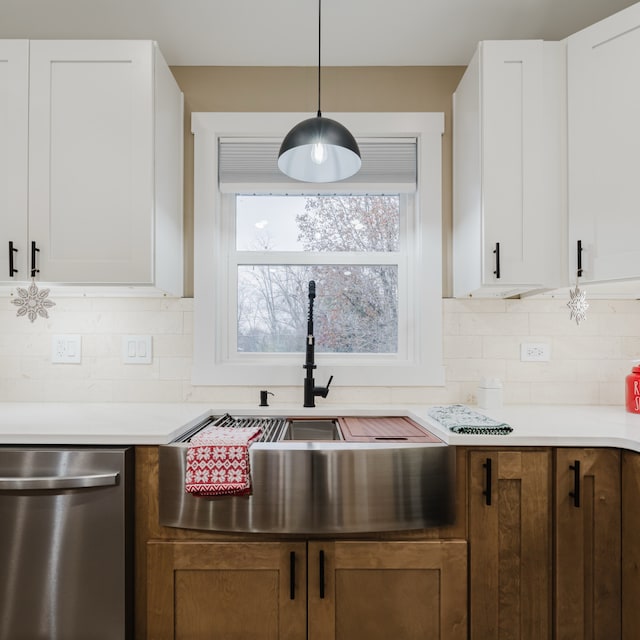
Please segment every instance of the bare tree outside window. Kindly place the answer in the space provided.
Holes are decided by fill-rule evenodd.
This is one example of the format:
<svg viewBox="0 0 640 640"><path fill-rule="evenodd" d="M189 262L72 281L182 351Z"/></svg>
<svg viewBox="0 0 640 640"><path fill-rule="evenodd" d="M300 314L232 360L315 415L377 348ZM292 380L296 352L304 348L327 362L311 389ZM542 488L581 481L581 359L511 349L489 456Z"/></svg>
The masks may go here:
<svg viewBox="0 0 640 640"><path fill-rule="evenodd" d="M316 280L317 297L314 316L317 351L340 353L396 353L398 349L398 266L392 262L381 264L375 254L395 254L400 248L400 196L374 195L332 195L311 197L295 196L238 196L236 209L237 247L255 257L255 261L243 260L238 266L238 321L237 326L238 350L244 352L303 352L306 333L308 280ZM274 264L259 257L279 251L283 258L295 254L296 262ZM304 256L314 256L313 263Z"/></svg>

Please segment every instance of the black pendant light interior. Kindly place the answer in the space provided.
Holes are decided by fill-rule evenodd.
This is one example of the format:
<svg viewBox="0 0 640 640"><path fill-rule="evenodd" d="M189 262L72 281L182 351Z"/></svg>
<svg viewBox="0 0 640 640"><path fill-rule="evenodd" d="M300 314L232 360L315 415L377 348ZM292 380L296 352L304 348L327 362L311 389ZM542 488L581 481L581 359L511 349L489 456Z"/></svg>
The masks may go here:
<svg viewBox="0 0 640 640"><path fill-rule="evenodd" d="M336 121L322 116L321 109L321 0L318 0L318 108L316 116L305 120L293 127L285 137L279 150L278 167L283 173L296 180L307 182L331 182L343 180L357 173L361 166L361 156L356 140L346 127Z"/></svg>

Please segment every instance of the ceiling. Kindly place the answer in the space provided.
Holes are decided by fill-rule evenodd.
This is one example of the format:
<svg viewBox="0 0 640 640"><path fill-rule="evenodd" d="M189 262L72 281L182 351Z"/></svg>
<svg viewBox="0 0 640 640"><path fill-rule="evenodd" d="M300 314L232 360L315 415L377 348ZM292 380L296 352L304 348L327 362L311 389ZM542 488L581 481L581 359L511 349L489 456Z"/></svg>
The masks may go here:
<svg viewBox="0 0 640 640"><path fill-rule="evenodd" d="M169 65L262 66L313 66L317 64L317 0L0 0L0 38L57 39L156 39ZM632 4L635 0L322 0L322 64L328 66L466 65L479 39L535 39L558 40Z"/></svg>

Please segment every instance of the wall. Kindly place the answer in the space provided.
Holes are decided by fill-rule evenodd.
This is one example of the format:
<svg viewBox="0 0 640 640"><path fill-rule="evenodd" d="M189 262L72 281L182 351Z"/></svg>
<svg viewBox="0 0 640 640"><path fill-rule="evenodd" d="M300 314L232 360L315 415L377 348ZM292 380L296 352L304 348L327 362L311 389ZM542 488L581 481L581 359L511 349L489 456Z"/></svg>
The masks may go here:
<svg viewBox="0 0 640 640"><path fill-rule="evenodd" d="M630 359L640 356L640 302L633 300L591 300L587 318L580 326L569 320L566 295L557 298L517 300L444 300L444 351L447 385L443 388L341 388L337 379L323 404L345 403L357 404L473 402L478 380L484 376L498 376L504 381L505 401L513 403L588 404L624 404L624 377L630 369ZM25 317L17 318L8 297L0 301L0 401L141 401L170 402L178 401L258 403L258 387L193 387L190 383L193 299L125 298L54 298L56 306L50 310L50 319L37 319L32 325ZM121 363L121 338L127 334L152 334L154 357L152 365L125 365ZM50 364L52 335L65 333L80 334L83 339L81 364ZM552 346L550 363L520 363L520 342L547 342ZM302 403L302 366L298 388L271 388L276 395L271 401L272 407L280 403ZM267 376L263 388L270 388Z"/></svg>
<svg viewBox="0 0 640 640"><path fill-rule="evenodd" d="M452 140L451 123L452 95L464 71L464 67L337 67L322 69L322 108L327 116L340 111L406 112L421 111L443 112L445 116L445 133L443 137L443 293L450 295L452 206ZM275 68L213 67L173 67L172 71L185 96L185 293L193 296L193 140L190 130L191 113L202 111L240 112L279 111L308 112L311 117L317 110L317 69L305 67Z"/></svg>
<svg viewBox="0 0 640 640"><path fill-rule="evenodd" d="M506 402L623 404L623 381L632 358L640 357L640 303L633 301L592 301L587 320L578 327L570 320L565 298L496 301L444 299L444 351L447 385L443 388L341 388L337 379L325 403L430 403L473 402L477 381L483 376L498 376L504 381ZM15 316L15 308L8 297L0 298L0 401L184 401L257 403L258 388L194 387L190 384L193 299L57 297L49 319L38 319L34 324ZM193 291L193 147L190 132L190 112L194 111L316 111L316 69L302 68L252 68L176 67L172 70L185 94L185 186L186 290L189 297ZM451 199L451 96L464 70L460 67L414 67L406 68L339 68L323 70L323 110L330 111L444 111L446 132L443 141L443 290L450 293ZM154 341L154 362L150 365L122 365L121 340L125 334L152 334ZM80 365L50 364L52 335L66 333L82 335L83 355ZM553 356L549 363L520 363L519 352L521 341L550 342ZM302 367L299 387L275 389L274 406L281 402L302 403Z"/></svg>

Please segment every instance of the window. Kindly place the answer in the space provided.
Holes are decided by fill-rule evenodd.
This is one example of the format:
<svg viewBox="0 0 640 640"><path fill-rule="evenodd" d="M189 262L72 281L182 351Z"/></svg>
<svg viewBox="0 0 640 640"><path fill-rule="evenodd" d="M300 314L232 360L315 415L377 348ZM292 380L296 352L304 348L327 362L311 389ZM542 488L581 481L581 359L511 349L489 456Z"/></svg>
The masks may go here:
<svg viewBox="0 0 640 640"><path fill-rule="evenodd" d="M318 381L333 374L335 386L400 386L444 384L441 359L441 154L442 114L339 114L339 118L360 139L365 169L349 184L313 185L293 182L273 169L281 136L303 116L299 114L210 114L193 114L195 141L195 259L194 384L302 385L304 348L307 330L308 282L315 280L317 295L313 311Z"/></svg>
<svg viewBox="0 0 640 640"><path fill-rule="evenodd" d="M231 272L236 278L236 307L237 351L244 353L304 352L307 333L308 305L308 282L315 281L317 296L314 305L314 333L317 353L398 353L398 279L400 270L405 278L405 238L400 237L401 219L400 196L362 194L305 196L235 195L228 206L235 208L235 250L230 251Z"/></svg>

